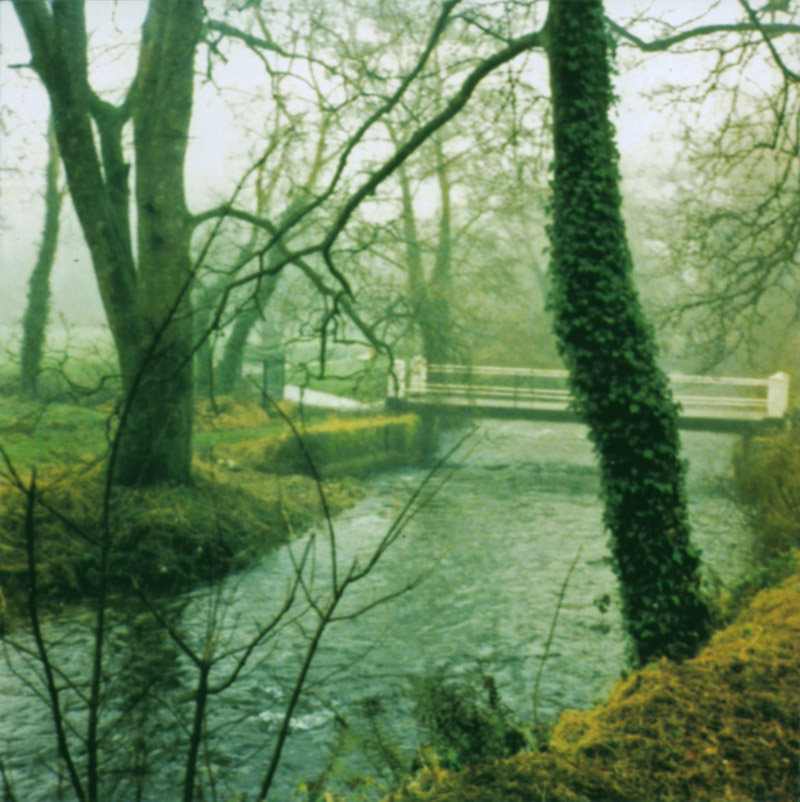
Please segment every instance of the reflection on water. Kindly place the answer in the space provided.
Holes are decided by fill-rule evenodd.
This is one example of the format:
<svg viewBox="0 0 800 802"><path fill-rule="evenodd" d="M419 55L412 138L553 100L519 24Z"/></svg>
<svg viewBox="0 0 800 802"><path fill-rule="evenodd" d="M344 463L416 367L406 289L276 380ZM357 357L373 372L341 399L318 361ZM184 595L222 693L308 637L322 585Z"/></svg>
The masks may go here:
<svg viewBox="0 0 800 802"><path fill-rule="evenodd" d="M561 585L580 548L581 554L562 605L555 639L542 677L538 706L541 715L553 716L566 707L589 707L604 696L626 662L614 574L608 559L593 453L582 426L493 421L482 426L480 441L440 494L421 509L375 571L344 600L340 613L349 614L427 574L427 578L411 592L360 617L339 622L326 633L303 699L294 714L276 798L287 799L301 778L313 778L325 765L325 747L337 739L337 728L366 699L378 700L410 750L415 732L405 688L408 675L429 673L441 665L453 676L470 674L478 666L493 677L503 699L525 720L532 716L531 694ZM123 693L107 701L109 763L136 777L107 790L107 799L134 799L137 786L146 787L145 800L174 800L181 770L179 759L190 719L191 668L172 643L141 617L117 625L110 671ZM233 686L210 703L207 766L201 781L216 784L220 799L258 787L315 617L309 608L304 615L292 614L247 666ZM236 664L237 651L283 601L293 564L288 548L269 554L254 570L228 580L220 592L193 592L175 618L191 647L201 652L213 633L218 653L229 652L211 677L222 678ZM748 542L727 492L732 435L684 434L694 532L710 573L727 582L747 564ZM47 711L26 686L36 669L20 655L7 653L8 665L2 669L0 711L6 726L0 738L0 753L25 800L54 800L54 743ZM421 471L405 468L370 480L366 498L336 521L339 566L365 559L424 476ZM62 639L54 654L88 675L84 645L88 636L79 621L51 624L50 637ZM311 551L314 570L307 587L309 599L322 599L327 585L330 554L322 535ZM608 595L611 609L603 613L595 600ZM291 547L297 556L307 541L303 539Z"/></svg>

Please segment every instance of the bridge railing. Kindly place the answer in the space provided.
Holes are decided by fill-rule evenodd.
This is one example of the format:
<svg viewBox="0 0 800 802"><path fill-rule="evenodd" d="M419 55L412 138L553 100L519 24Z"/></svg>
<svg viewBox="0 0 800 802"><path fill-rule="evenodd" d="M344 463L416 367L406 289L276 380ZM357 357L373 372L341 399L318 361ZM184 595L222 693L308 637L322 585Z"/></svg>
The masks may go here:
<svg viewBox="0 0 800 802"><path fill-rule="evenodd" d="M428 364L420 356L406 362L397 360L395 368L398 379L398 397L410 401L460 406L472 404L550 410L566 410L572 398L567 385L568 373L564 370L549 370L444 364ZM684 417L714 417L750 420L777 419L784 417L789 407L789 376L784 373L777 373L768 378L714 377L680 374L669 375L675 397L682 406Z"/></svg>

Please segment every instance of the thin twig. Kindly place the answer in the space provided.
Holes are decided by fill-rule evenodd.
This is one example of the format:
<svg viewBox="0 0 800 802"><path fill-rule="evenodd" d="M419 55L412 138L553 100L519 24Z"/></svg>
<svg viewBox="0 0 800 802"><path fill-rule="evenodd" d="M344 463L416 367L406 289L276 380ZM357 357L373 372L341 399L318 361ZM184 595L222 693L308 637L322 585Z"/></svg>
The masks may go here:
<svg viewBox="0 0 800 802"><path fill-rule="evenodd" d="M331 553L331 564L332 578L334 589L338 584L338 570L335 534L332 521L332 517L322 483L320 475L307 447L304 439L291 419L272 397L265 394L266 399L290 429L298 444L301 449L304 458L314 479L326 523Z"/></svg>
<svg viewBox="0 0 800 802"><path fill-rule="evenodd" d="M548 659L559 615L571 576L577 564L581 554L583 546L581 545L569 568L561 586L544 651L538 669L532 697L533 705L534 724L538 726L538 701L540 681L546 660Z"/></svg>
<svg viewBox="0 0 800 802"><path fill-rule="evenodd" d="M79 802L85 802L86 796L70 752L64 726L64 720L60 705L59 692L55 682L54 674L48 651L41 632L38 604L37 570L35 546L35 532L34 513L37 491L35 470L33 470L27 492L25 522L24 526L28 568L28 605L31 624L41 664L44 670L50 706L55 726L59 753L67 768L72 787Z"/></svg>
<svg viewBox="0 0 800 802"><path fill-rule="evenodd" d="M364 569L358 570L355 561L340 584L333 583L330 600L323 610L308 644L301 668L296 676L277 736L276 743L257 798L258 802L266 800L278 767L284 745L289 733L292 716L306 685L307 677L323 636L329 625L338 620L334 613L349 587L364 578L376 565L389 546L395 542L417 510L412 508L433 477L447 460L473 433L474 428L461 438L433 467L390 526L387 532L375 548ZM368 603L364 608L342 616L342 620L355 618L367 611L408 591L417 585L422 577L406 583L405 587L386 594L379 600ZM418 508L427 505L433 497L446 483L456 468L453 468ZM335 534L330 517L328 521L331 534L335 541Z"/></svg>
<svg viewBox="0 0 800 802"><path fill-rule="evenodd" d="M3 762L1 757L0 760L0 778L2 778L3 784L3 798L4 802L18 802L18 799L14 793Z"/></svg>

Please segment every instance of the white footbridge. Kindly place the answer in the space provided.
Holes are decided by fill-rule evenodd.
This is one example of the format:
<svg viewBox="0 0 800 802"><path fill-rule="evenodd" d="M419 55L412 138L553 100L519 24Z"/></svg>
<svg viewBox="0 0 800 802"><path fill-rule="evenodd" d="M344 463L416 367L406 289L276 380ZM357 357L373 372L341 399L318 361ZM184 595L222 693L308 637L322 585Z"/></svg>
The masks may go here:
<svg viewBox="0 0 800 802"><path fill-rule="evenodd" d="M395 380L390 376L389 404L406 409L433 409L441 412L459 409L484 417L507 417L566 422L581 420L572 405L572 398L567 386L568 371L444 364L428 364L421 356L408 360L395 360ZM767 378L716 377L676 374L670 375L674 398L681 406L679 426L686 429L726 432L744 432L766 423L782 423L789 408L789 375L779 372Z"/></svg>

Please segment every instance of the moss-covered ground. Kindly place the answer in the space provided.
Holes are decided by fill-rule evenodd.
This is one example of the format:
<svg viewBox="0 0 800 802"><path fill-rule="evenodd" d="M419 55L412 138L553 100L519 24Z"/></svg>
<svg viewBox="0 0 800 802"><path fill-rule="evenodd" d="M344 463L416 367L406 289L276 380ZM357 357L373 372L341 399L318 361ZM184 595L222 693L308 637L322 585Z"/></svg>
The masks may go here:
<svg viewBox="0 0 800 802"><path fill-rule="evenodd" d="M619 681L604 704L591 711L567 711L559 717L546 751L524 754L451 773L429 764L415 779L387 797L384 802L539 802L796 802L798 798L798 729L800 722L800 572L774 587L761 590L731 624L718 632L696 658L679 663L657 661Z"/></svg>

